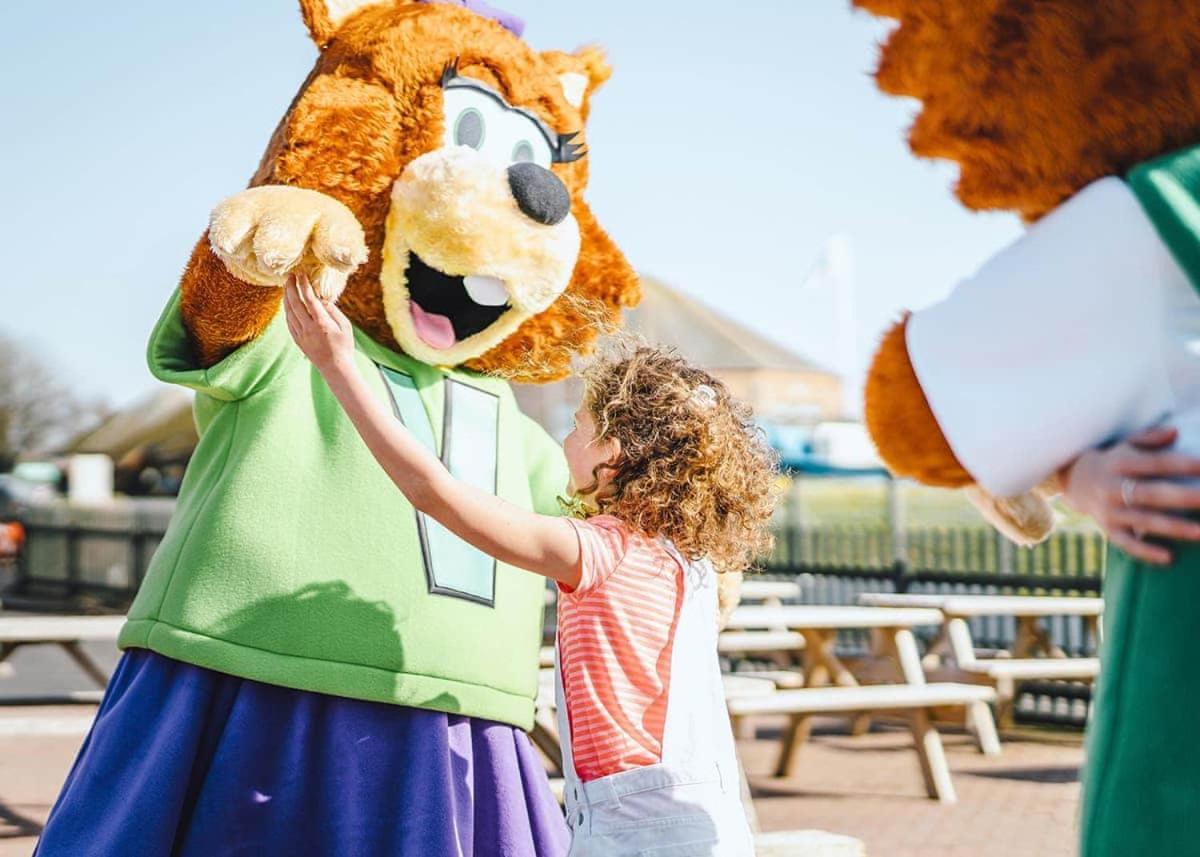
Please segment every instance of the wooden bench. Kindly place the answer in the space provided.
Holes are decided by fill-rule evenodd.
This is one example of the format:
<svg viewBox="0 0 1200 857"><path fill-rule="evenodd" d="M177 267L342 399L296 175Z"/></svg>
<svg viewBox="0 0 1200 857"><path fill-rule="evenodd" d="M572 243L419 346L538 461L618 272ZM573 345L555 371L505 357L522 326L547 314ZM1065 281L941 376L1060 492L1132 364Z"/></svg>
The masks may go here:
<svg viewBox="0 0 1200 857"><path fill-rule="evenodd" d="M100 699L109 677L105 670L83 649L81 644L86 641L99 641L115 643L126 618L118 616L18 616L0 615L0 663L4 662L19 648L35 645L58 645L99 689L93 692L65 694L48 701L65 702L95 702Z"/></svg>
<svg viewBox="0 0 1200 857"><path fill-rule="evenodd" d="M769 695L736 697L727 701L732 716L780 714L789 715L791 722L775 772L775 776L786 777L793 773L801 749L808 736L811 718L815 715L840 714L855 716L864 711L908 712L927 793L944 803L953 803L956 798L940 737L932 725L930 710L941 707L961 706L967 709L981 752L994 756L1001 751L989 705L996 697L995 691L985 686L953 683L930 684L876 685L849 687L828 687L781 690Z"/></svg>

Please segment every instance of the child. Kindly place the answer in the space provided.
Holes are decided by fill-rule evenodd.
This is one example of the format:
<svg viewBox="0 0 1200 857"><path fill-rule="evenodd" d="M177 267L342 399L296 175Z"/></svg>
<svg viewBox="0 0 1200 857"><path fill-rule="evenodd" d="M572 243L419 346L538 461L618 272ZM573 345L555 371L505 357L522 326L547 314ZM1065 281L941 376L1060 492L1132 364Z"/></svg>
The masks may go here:
<svg viewBox="0 0 1200 857"><path fill-rule="evenodd" d="M321 301L303 277L288 288L284 307L291 335L326 380L375 457L413 506L499 561L551 578L559 585L557 685L572 857L634 855L748 857L754 851L740 798L739 775L717 659L717 582L713 568L739 571L770 545L767 527L774 503L772 456L741 405L710 375L661 350L640 346L619 357L598 362L585 374L585 396L565 444L573 511L587 519L555 518L522 510L453 477L374 395L352 362L352 327L338 309Z"/></svg>

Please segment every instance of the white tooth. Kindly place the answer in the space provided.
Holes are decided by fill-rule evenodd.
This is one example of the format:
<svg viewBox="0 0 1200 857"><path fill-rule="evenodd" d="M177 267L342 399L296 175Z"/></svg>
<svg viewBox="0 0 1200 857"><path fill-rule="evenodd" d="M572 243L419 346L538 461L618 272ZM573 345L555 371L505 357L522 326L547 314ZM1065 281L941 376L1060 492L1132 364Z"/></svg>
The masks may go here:
<svg viewBox="0 0 1200 857"><path fill-rule="evenodd" d="M508 302L508 294L502 280L491 276L472 276L464 277L463 282L468 294L474 302L487 306L500 306Z"/></svg>

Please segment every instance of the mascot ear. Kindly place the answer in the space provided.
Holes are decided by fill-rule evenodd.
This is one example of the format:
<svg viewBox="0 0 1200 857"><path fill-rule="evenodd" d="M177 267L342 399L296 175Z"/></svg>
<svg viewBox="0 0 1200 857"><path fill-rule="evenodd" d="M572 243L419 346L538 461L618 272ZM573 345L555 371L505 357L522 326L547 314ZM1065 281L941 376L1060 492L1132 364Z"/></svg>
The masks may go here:
<svg viewBox="0 0 1200 857"><path fill-rule="evenodd" d="M897 20L901 18L906 4L903 0L851 0L854 6L865 11L878 16L892 18Z"/></svg>
<svg viewBox="0 0 1200 857"><path fill-rule="evenodd" d="M608 63L602 50L595 46L588 46L574 53L568 53L555 51L543 53L543 57L557 73L565 98L570 104L578 109L586 120L590 105L590 96L611 76L612 70Z"/></svg>
<svg viewBox="0 0 1200 857"><path fill-rule="evenodd" d="M365 7L395 2L397 0L299 0L302 16L312 39L317 46L322 49L333 39L343 22L352 14Z"/></svg>

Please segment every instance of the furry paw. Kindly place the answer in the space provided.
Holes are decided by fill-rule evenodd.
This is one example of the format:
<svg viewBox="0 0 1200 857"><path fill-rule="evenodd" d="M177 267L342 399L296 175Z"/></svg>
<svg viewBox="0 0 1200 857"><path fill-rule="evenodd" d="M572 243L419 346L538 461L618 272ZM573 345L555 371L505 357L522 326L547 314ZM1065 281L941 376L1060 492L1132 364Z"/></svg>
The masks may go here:
<svg viewBox="0 0 1200 857"><path fill-rule="evenodd" d="M988 522L1013 542L1024 547L1030 547L1046 539L1053 531L1055 524L1055 515L1042 487L1016 497L998 498L989 494L976 484L964 489L967 497Z"/></svg>
<svg viewBox="0 0 1200 857"><path fill-rule="evenodd" d="M209 228L209 242L214 252L232 275L247 283L267 287L283 287L288 275L295 272L305 272L322 298L333 300L341 294L351 273L367 259L368 253L362 228L352 212L343 204L329 196L312 190L280 185L268 185L245 190L223 201L212 213Z"/></svg>

